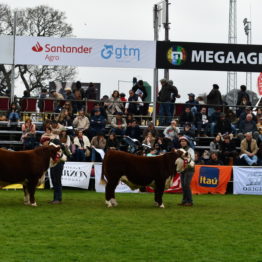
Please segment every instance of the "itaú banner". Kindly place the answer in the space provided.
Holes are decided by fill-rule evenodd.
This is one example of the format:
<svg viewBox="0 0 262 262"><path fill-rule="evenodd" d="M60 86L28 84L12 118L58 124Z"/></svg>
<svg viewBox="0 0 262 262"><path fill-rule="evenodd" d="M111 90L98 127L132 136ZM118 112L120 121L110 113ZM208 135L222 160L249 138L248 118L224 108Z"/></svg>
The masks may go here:
<svg viewBox="0 0 262 262"><path fill-rule="evenodd" d="M59 38L43 37L16 37L15 63L18 64L43 65L61 65L78 66L101 67L150 68L155 68L155 42L151 41L112 40L100 39Z"/></svg>
<svg viewBox="0 0 262 262"><path fill-rule="evenodd" d="M262 46L256 45L247 45L225 44L204 43L184 42L157 42L156 68L174 69L197 70L231 71L258 72L262 72Z"/></svg>
<svg viewBox="0 0 262 262"><path fill-rule="evenodd" d="M12 64L13 62L13 36L0 36L0 64Z"/></svg>

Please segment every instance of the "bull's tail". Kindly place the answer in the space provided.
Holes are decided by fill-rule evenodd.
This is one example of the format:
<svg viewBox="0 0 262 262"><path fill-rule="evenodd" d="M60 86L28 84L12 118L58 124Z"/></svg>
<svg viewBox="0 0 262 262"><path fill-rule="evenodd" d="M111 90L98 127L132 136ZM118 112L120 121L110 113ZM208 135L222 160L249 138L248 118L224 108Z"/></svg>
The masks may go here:
<svg viewBox="0 0 262 262"><path fill-rule="evenodd" d="M103 185L107 184L107 182L105 178L105 158L102 165L102 171L101 175L100 184Z"/></svg>

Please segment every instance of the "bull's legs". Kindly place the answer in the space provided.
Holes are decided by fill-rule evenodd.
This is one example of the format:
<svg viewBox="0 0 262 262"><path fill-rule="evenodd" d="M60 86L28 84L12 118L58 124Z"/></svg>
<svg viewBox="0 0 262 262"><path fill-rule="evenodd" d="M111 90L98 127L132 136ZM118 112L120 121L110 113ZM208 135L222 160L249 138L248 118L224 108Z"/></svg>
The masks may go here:
<svg viewBox="0 0 262 262"><path fill-rule="evenodd" d="M109 180L107 184L106 183L105 194L106 201L105 202L108 208L109 207L116 206L117 204L115 197L115 190L117 186L119 181L117 180Z"/></svg>
<svg viewBox="0 0 262 262"><path fill-rule="evenodd" d="M25 205L29 205L30 204L30 200L29 195L27 182L26 181L23 185L24 197L24 203Z"/></svg>
<svg viewBox="0 0 262 262"><path fill-rule="evenodd" d="M164 205L162 199L164 191L165 186L165 182L163 180L163 182L158 181L157 183L156 181L155 193L154 198L155 196L155 201L160 208L164 208Z"/></svg>
<svg viewBox="0 0 262 262"><path fill-rule="evenodd" d="M29 195L30 205L33 206L37 206L37 204L35 200L35 192L38 181L38 180L34 181L29 181L28 184L28 189Z"/></svg>

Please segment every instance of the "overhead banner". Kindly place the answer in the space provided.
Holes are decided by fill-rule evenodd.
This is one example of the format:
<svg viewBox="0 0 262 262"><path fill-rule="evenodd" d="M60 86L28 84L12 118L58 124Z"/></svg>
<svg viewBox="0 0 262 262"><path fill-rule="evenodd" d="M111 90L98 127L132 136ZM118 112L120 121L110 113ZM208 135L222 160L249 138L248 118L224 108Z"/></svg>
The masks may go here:
<svg viewBox="0 0 262 262"><path fill-rule="evenodd" d="M191 183L192 193L195 194L224 194L226 193L227 185L231 177L232 171L232 166L208 166L196 165L194 175Z"/></svg>
<svg viewBox="0 0 262 262"><path fill-rule="evenodd" d="M13 36L1 36L0 39L0 64L12 64L13 62Z"/></svg>
<svg viewBox="0 0 262 262"><path fill-rule="evenodd" d="M156 43L153 41L114 40L100 39L61 38L17 36L16 38L15 61L16 64L45 65L59 65L78 66L101 67L141 68L154 68L155 66Z"/></svg>
<svg viewBox="0 0 262 262"><path fill-rule="evenodd" d="M257 84L258 89L258 93L261 97L262 93L262 73L260 73L258 77Z"/></svg>
<svg viewBox="0 0 262 262"><path fill-rule="evenodd" d="M261 167L256 167L252 168L248 167L240 167L234 166L233 169L234 182L233 185L233 194L237 194L256 195L262 195L262 171Z"/></svg>
<svg viewBox="0 0 262 262"><path fill-rule="evenodd" d="M159 41L157 44L156 67L160 69L173 69L196 70L230 71L257 72L262 72L262 45L249 45L227 44L201 43L189 42L177 42Z"/></svg>

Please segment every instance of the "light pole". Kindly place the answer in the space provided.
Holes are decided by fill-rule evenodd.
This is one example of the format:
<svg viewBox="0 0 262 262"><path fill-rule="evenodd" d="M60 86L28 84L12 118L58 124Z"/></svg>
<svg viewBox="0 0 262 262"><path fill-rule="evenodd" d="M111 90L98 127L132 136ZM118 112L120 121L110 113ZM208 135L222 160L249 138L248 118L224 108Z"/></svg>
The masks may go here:
<svg viewBox="0 0 262 262"><path fill-rule="evenodd" d="M251 32L251 21L248 21L248 20L246 17L243 21L244 26L244 30L247 37L247 44L250 45L252 41ZM248 91L248 89L252 90L252 73L250 72L246 72L246 85Z"/></svg>

